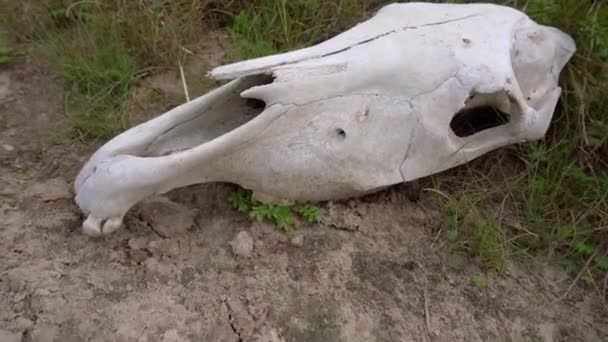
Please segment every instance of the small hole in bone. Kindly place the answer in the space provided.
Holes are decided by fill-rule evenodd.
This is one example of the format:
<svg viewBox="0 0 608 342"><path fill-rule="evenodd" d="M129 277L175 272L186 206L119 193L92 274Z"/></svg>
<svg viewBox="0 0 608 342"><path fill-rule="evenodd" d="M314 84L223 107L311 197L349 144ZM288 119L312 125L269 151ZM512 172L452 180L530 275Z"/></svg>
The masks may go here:
<svg viewBox="0 0 608 342"><path fill-rule="evenodd" d="M341 139L345 139L346 137L346 133L343 129L339 128L336 129L336 133Z"/></svg>
<svg viewBox="0 0 608 342"><path fill-rule="evenodd" d="M508 123L510 119L509 114L501 111L495 107L490 105L487 105L470 108L466 108L456 113L450 123L450 127L457 136L461 138L471 136L484 130L500 126Z"/></svg>

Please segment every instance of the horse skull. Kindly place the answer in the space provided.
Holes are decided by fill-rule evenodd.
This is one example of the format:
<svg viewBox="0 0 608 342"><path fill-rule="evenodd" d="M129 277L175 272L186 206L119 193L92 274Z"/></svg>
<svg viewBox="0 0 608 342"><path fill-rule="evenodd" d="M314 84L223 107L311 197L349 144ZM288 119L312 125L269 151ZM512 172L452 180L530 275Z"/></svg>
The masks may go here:
<svg viewBox="0 0 608 342"><path fill-rule="evenodd" d="M191 184L222 181L236 183L253 190L257 198L267 201L315 201L346 198L366 194L391 185L416 179L465 163L489 151L505 145L539 139L545 134L561 91L558 85L559 74L576 49L570 37L554 28L538 25L518 10L496 5L468 5L409 3L385 6L372 18L329 40L308 48L219 67L211 71L211 77L233 81L119 135L100 148L83 167L75 182L76 202L89 217L83 224L84 232L93 235L108 234L120 227L125 213L138 202L148 196Z"/></svg>

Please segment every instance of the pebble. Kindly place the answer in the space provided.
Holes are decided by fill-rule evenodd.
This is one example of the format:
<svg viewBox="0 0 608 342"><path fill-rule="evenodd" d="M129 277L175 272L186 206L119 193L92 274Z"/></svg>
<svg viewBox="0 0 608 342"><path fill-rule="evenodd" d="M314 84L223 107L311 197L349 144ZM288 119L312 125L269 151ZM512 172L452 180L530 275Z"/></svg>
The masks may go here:
<svg viewBox="0 0 608 342"><path fill-rule="evenodd" d="M252 254L253 250L253 243L254 245L253 239L249 233L245 231L241 231L243 232L238 233L236 237L229 243L232 248L232 252L237 256L245 258L249 258Z"/></svg>
<svg viewBox="0 0 608 342"><path fill-rule="evenodd" d="M293 246L298 247L302 247L304 243L304 236L301 234L297 234L290 241Z"/></svg>
<svg viewBox="0 0 608 342"><path fill-rule="evenodd" d="M16 325L18 329L22 330L26 330L30 329L33 325L33 323L31 320L24 317L18 317L15 322Z"/></svg>
<svg viewBox="0 0 608 342"><path fill-rule="evenodd" d="M163 336L162 342L184 342L185 340L180 337L177 331L178 330L172 329L167 331L166 331Z"/></svg>
<svg viewBox="0 0 608 342"><path fill-rule="evenodd" d="M3 144L2 146L6 151L11 152L15 150L15 147L11 145L7 144Z"/></svg>
<svg viewBox="0 0 608 342"><path fill-rule="evenodd" d="M0 341L5 342L21 342L22 340L22 334L14 334L9 332L5 330L0 329Z"/></svg>

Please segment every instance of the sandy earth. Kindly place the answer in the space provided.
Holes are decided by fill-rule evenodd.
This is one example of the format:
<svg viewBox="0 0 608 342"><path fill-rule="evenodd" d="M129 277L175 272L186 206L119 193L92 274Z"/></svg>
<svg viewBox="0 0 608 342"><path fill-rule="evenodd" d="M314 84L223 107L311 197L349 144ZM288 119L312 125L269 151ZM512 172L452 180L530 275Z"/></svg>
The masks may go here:
<svg viewBox="0 0 608 342"><path fill-rule="evenodd" d="M608 322L606 309L593 291L575 286L562 298L572 281L563 270L547 264L533 265L511 264L505 276L486 275L490 284L482 289L470 285L471 276L483 273L469 259L445 254L436 238L439 228L439 215L431 195L422 192L418 201L411 201L410 186L402 185L362 199L322 204L322 222L315 224L300 223L297 229L285 234L264 223L254 223L228 206L227 197L234 187L222 183L182 188L137 206L126 218L126 227L105 239L92 239L79 232L82 216L72 200L70 185L78 169L97 145L67 142L41 150L53 132L64 127L61 87L43 64L25 57L0 67L0 342L26 341L166 341L349 341L608 341ZM172 74L143 81L142 87L178 88L179 81ZM207 60L219 63L222 58L205 56Z"/></svg>

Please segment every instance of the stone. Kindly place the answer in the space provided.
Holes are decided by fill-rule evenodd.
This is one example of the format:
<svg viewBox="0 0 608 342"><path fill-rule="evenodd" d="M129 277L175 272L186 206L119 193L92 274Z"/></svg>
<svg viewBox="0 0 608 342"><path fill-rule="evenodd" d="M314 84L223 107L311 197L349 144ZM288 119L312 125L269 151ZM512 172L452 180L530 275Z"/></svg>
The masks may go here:
<svg viewBox="0 0 608 342"><path fill-rule="evenodd" d="M52 326L36 326L33 331L31 335L31 342L56 342L59 334L59 328Z"/></svg>
<svg viewBox="0 0 608 342"><path fill-rule="evenodd" d="M21 342L22 340L22 334L18 333L12 333L8 331L0 329L0 342Z"/></svg>
<svg viewBox="0 0 608 342"><path fill-rule="evenodd" d="M147 222L157 234L164 238L175 237L183 234L194 225L195 211L188 208L180 204L163 197L157 196L143 202L139 209L141 219Z"/></svg>
<svg viewBox="0 0 608 342"><path fill-rule="evenodd" d="M172 329L171 330L167 330L163 335L163 337L162 342L185 342L185 340L180 337L177 331L178 330Z"/></svg>
<svg viewBox="0 0 608 342"><path fill-rule="evenodd" d="M298 247L302 247L304 243L304 236L301 234L297 234L293 237L292 237L290 241L293 246Z"/></svg>
<svg viewBox="0 0 608 342"><path fill-rule="evenodd" d="M18 317L15 322L16 327L21 330L26 330L30 329L33 325L33 323L30 319L23 317Z"/></svg>
<svg viewBox="0 0 608 342"><path fill-rule="evenodd" d="M252 256L254 242L252 237L249 233L245 231L240 231L237 235L230 243L231 248L234 255L245 258L248 258Z"/></svg>

